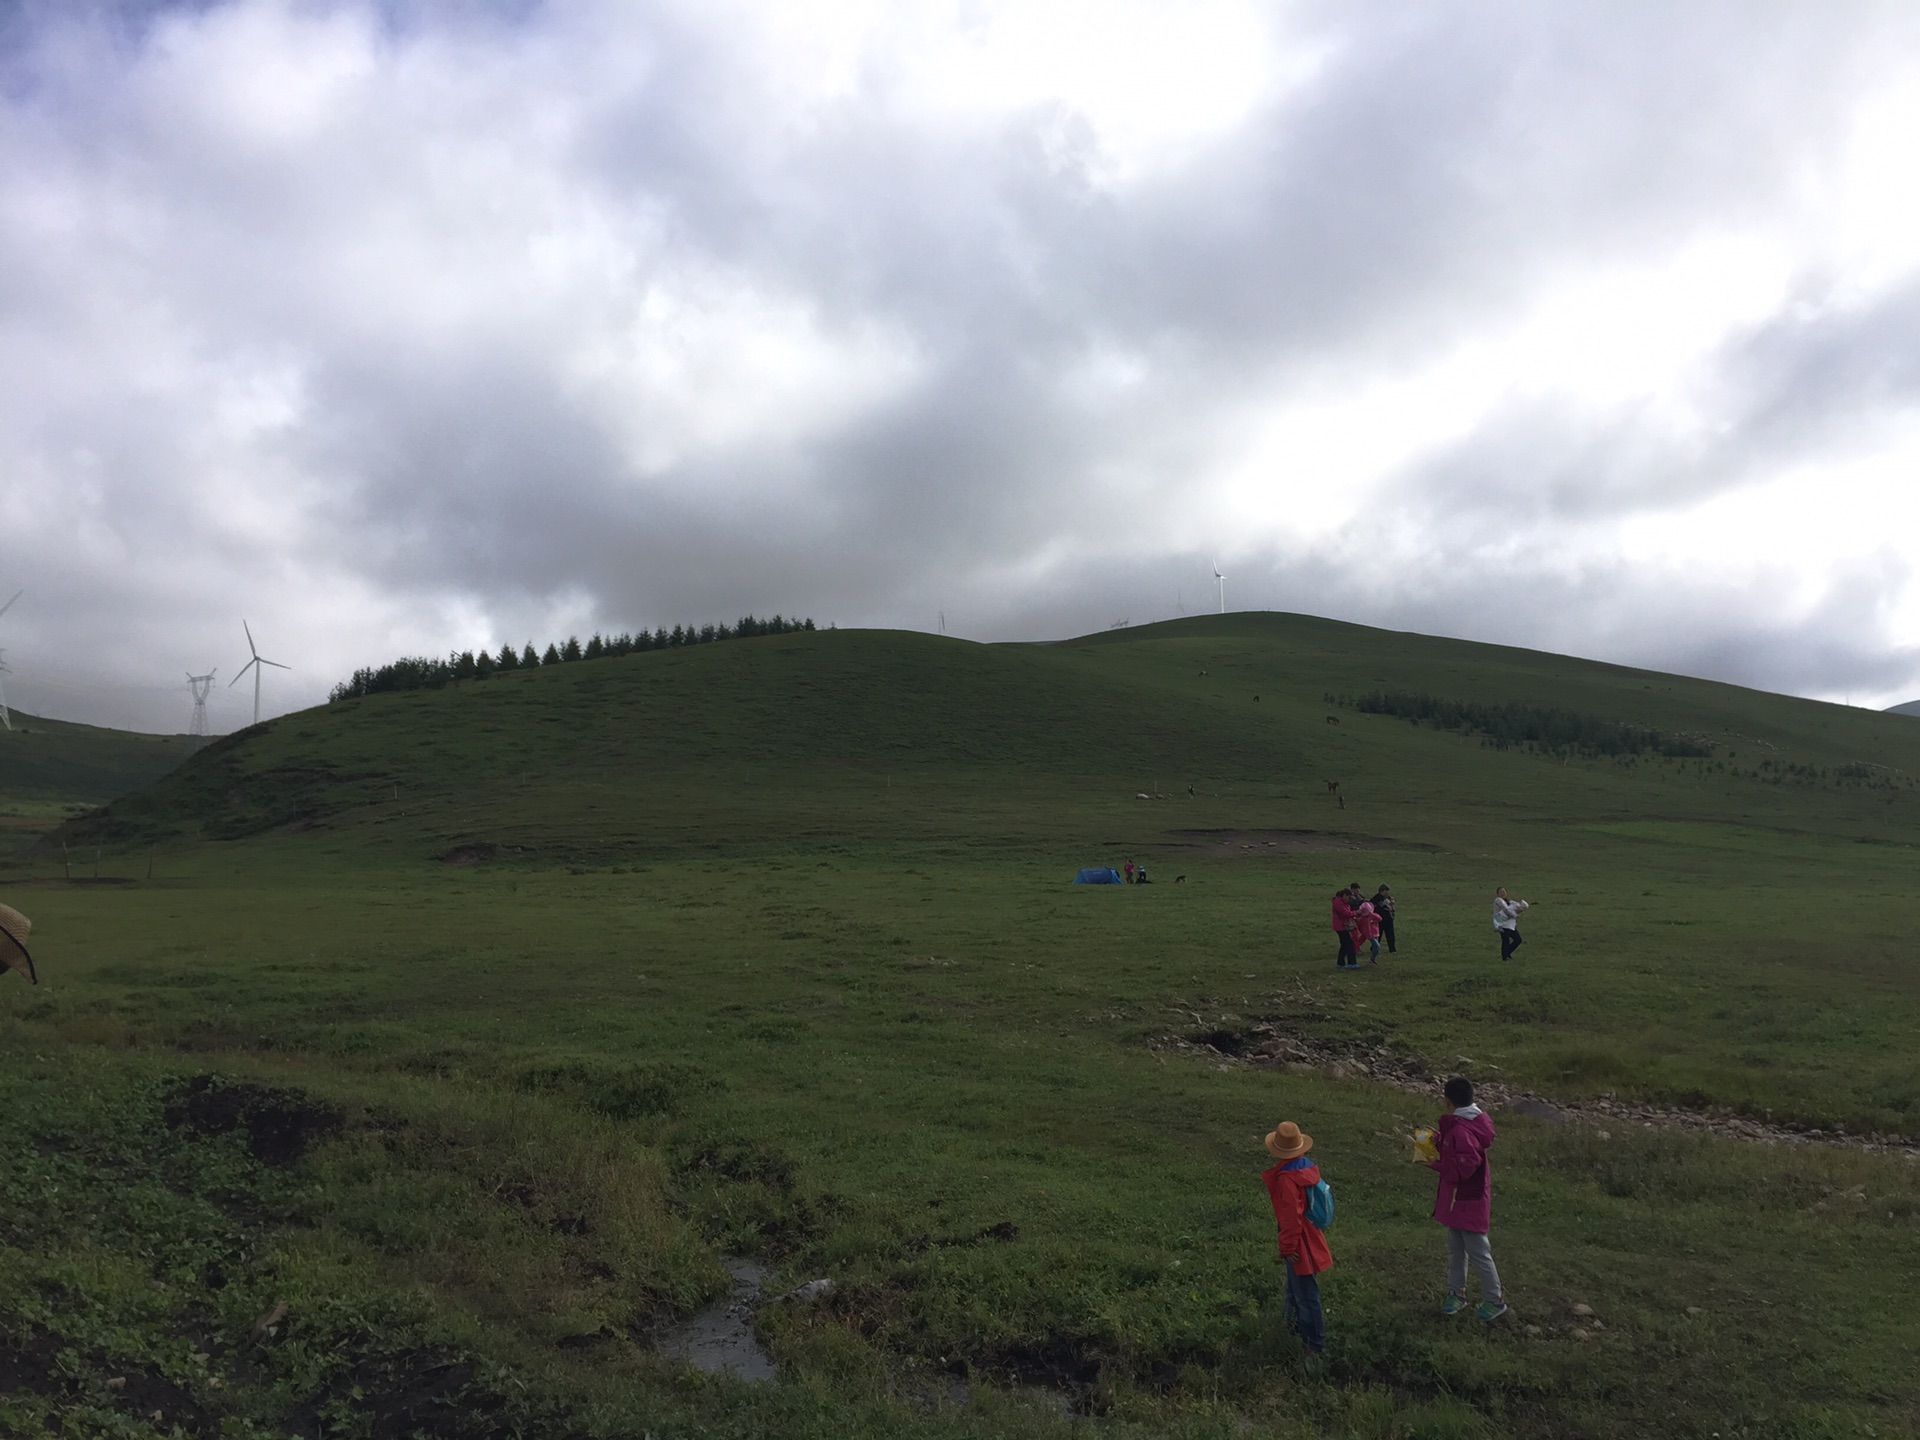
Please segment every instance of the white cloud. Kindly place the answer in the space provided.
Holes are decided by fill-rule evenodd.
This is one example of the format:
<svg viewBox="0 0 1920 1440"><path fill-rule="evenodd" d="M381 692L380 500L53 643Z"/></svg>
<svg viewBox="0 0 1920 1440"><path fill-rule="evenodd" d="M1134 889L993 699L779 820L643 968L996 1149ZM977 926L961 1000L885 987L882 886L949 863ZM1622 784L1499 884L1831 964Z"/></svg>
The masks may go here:
<svg viewBox="0 0 1920 1440"><path fill-rule="evenodd" d="M1759 12L1309 5L1095 3L776 6L576 0L512 7L275 0L24 8L0 25L0 581L31 591L6 624L21 704L179 725L173 672L238 662L242 612L300 663L271 696L308 704L356 665L410 652L775 609L849 623L923 623L947 608L964 634L1028 638L1208 604L1218 554L1236 604L1299 605L1374 620L1665 661L1792 688L1920 690L1907 649L1920 596L1884 537L1911 523L1920 319L1920 193L1907 152L1920 92L1920 20L1899 7ZM1514 567L1571 609L1516 616L1500 577ZM1875 516L1860 547L1831 509Z"/></svg>

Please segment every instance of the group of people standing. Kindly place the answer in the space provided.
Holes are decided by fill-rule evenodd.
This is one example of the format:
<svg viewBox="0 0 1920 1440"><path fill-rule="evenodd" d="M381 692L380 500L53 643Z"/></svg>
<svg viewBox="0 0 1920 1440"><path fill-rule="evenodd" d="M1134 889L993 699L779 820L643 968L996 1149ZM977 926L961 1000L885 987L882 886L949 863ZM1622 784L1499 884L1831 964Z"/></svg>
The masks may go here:
<svg viewBox="0 0 1920 1440"><path fill-rule="evenodd" d="M1332 896L1332 928L1340 939L1336 968L1343 971L1361 969L1359 954L1362 945L1368 948L1368 963L1377 964L1383 939L1389 954L1398 953L1395 926L1396 905L1389 887L1383 882L1370 900L1364 897L1360 884L1355 881Z"/></svg>
<svg viewBox="0 0 1920 1440"><path fill-rule="evenodd" d="M1491 1185L1488 1153L1496 1134L1492 1120L1475 1101L1473 1084L1464 1077L1453 1077L1442 1087L1450 1108L1433 1129L1416 1131L1416 1158L1439 1175L1432 1217L1448 1231L1447 1286L1438 1308L1453 1317L1468 1308L1469 1270L1478 1278L1480 1291L1477 1318L1494 1322L1509 1311L1490 1245ZM1277 1221L1279 1254L1286 1267L1285 1313L1288 1325L1299 1337L1312 1365L1317 1365L1327 1341L1318 1277L1333 1267L1326 1231L1332 1224L1333 1198L1317 1161L1310 1156L1314 1140L1293 1121L1285 1121L1264 1137L1265 1148L1277 1163L1261 1174ZM1382 939L1389 953L1397 953L1396 901L1384 882L1369 899L1356 881L1331 896L1331 925L1340 943L1335 966L1343 972L1361 968L1360 951L1365 946L1369 963L1377 964ZM1504 961L1521 945L1517 919L1532 907L1500 886L1494 894L1493 921Z"/></svg>
<svg viewBox="0 0 1920 1440"><path fill-rule="evenodd" d="M1389 887L1383 882L1370 900L1364 897L1358 881L1333 894L1331 902L1331 926L1339 941L1335 968L1343 972L1361 969L1360 950L1366 948L1369 964L1377 964L1383 939L1389 954L1397 953L1395 922L1397 906ZM1523 942L1518 926L1519 916L1532 908L1527 900L1511 898L1505 886L1496 889L1493 905L1493 925L1500 942L1500 960L1508 961Z"/></svg>
<svg viewBox="0 0 1920 1440"><path fill-rule="evenodd" d="M1473 1084L1464 1077L1452 1077L1442 1088L1450 1109L1438 1119L1432 1138L1431 1158L1421 1161L1438 1175L1432 1218L1448 1232L1446 1289L1438 1307L1441 1314L1452 1317L1467 1309L1469 1268L1478 1279L1481 1299L1474 1313L1488 1323L1508 1314L1508 1306L1490 1246L1491 1178L1488 1152L1497 1135L1492 1120L1475 1101ZM1275 1212L1279 1256L1286 1266L1286 1318L1315 1365L1326 1345L1326 1327L1318 1277L1333 1267L1333 1256L1325 1233L1333 1217L1332 1197L1317 1161L1310 1156L1315 1141L1296 1122L1286 1120L1265 1136L1264 1146L1277 1163L1260 1174Z"/></svg>

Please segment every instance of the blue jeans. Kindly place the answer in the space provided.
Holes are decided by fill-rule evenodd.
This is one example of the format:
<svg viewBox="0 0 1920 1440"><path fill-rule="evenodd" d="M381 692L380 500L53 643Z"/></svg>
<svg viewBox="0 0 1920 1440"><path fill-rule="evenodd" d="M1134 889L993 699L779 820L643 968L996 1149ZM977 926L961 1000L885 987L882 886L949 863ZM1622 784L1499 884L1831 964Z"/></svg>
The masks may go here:
<svg viewBox="0 0 1920 1440"><path fill-rule="evenodd" d="M1323 1350L1325 1343L1324 1317L1317 1276L1298 1276L1290 1262L1282 1260L1287 1272L1286 1315L1288 1327L1298 1334L1306 1351L1316 1354Z"/></svg>

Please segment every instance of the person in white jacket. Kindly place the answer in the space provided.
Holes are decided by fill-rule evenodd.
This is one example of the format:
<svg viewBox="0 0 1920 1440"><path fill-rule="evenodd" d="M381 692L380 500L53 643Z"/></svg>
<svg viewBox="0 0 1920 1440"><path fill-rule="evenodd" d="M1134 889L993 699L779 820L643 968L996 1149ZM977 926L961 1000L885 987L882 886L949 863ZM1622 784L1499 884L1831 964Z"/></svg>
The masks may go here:
<svg viewBox="0 0 1920 1440"><path fill-rule="evenodd" d="M1513 953L1523 942L1517 927L1518 916L1531 908L1528 901L1510 899L1506 887L1496 889L1493 907L1493 923L1501 943L1501 957L1503 961L1510 960Z"/></svg>

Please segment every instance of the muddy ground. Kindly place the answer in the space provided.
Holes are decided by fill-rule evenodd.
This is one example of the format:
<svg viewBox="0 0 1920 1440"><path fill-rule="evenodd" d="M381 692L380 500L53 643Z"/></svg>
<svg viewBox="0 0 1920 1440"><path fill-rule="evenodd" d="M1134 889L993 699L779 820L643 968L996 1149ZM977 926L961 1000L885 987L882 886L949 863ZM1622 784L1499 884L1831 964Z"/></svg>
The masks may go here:
<svg viewBox="0 0 1920 1440"><path fill-rule="evenodd" d="M1433 1099L1447 1074L1424 1059L1380 1044L1314 1036L1297 1019L1222 1017L1210 1022L1194 1011L1181 1011L1192 1027L1150 1041L1155 1050L1187 1052L1223 1065L1312 1072L1343 1079L1366 1079ZM1558 1123L1578 1123L1681 1130L1770 1145L1826 1144L1867 1151L1902 1154L1920 1161L1920 1137L1796 1127L1716 1108L1692 1109L1630 1101L1607 1095L1579 1101L1553 1100L1498 1080L1475 1080L1476 1095L1492 1110Z"/></svg>

